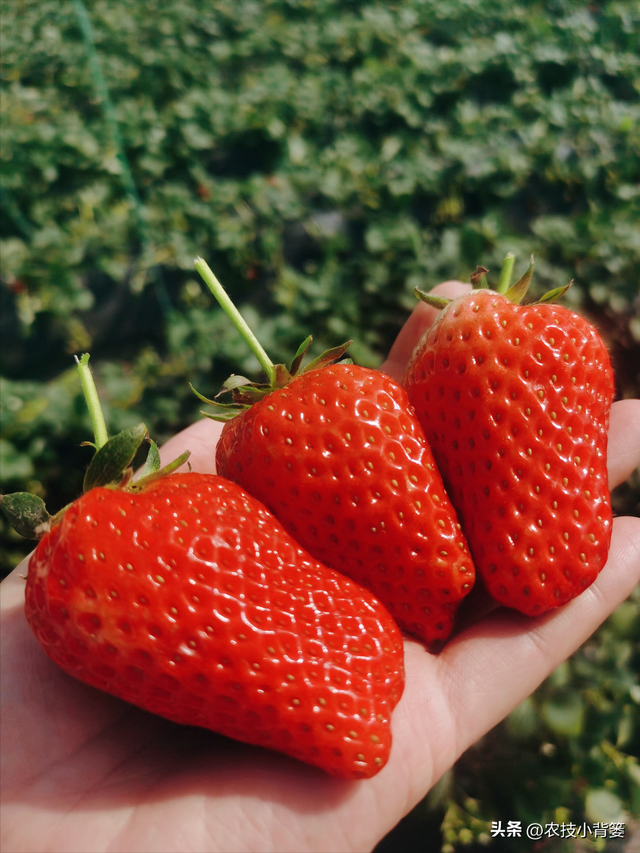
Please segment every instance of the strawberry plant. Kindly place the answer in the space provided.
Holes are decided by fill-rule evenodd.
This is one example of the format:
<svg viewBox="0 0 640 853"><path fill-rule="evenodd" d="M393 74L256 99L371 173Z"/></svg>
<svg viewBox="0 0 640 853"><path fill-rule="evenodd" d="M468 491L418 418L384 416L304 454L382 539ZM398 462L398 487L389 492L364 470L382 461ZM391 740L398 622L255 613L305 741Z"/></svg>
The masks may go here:
<svg viewBox="0 0 640 853"><path fill-rule="evenodd" d="M186 460L187 452L163 469L154 443L139 478L132 478L131 462L147 431L143 423L108 440L85 355L79 365L94 418L96 452L84 478L84 495L52 517L39 498L25 492L1 497L1 506L20 534L40 540L28 563L25 616L44 650L63 670L84 682L178 723L201 726L252 744L276 749L344 778L364 778L376 774L386 763L391 745L390 716L404 685L402 639L389 614L367 591L308 556L258 501L230 482L214 475L175 472Z"/></svg>
<svg viewBox="0 0 640 853"><path fill-rule="evenodd" d="M404 384L428 439L452 501L459 514L479 573L494 599L532 616L567 602L591 584L606 562L611 533L611 510L606 467L607 428L614 387L607 349L593 326L572 311L551 303L567 289L558 288L531 305L520 305L532 276L534 262L516 285L508 286L513 257L506 257L497 292L487 289L484 267L476 271L473 291L451 302L416 291L425 300L443 311L418 345L408 366Z"/></svg>

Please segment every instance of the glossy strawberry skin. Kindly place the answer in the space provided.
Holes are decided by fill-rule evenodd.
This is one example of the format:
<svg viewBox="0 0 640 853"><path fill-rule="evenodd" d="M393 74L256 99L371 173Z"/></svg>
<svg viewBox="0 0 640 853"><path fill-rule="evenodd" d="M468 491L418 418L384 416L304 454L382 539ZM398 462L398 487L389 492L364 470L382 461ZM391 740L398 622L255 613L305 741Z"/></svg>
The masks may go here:
<svg viewBox="0 0 640 853"><path fill-rule="evenodd" d="M532 616L568 602L591 584L606 562L611 532L611 513L606 464L608 418L614 390L608 353L596 330L585 320L564 307L553 305L518 306L490 290L476 290L450 303L417 347L403 382L422 424L449 493L461 519L477 569L492 596L502 603Z"/></svg>
<svg viewBox="0 0 640 853"><path fill-rule="evenodd" d="M474 584L475 573L465 541L420 426L401 386L385 374L353 365L339 364L302 374L283 389L275 391L226 424L216 452L217 472L246 488L278 517L285 528L317 559L369 588L384 603L402 628L429 644L445 641L451 630L457 606Z"/></svg>
<svg viewBox="0 0 640 853"><path fill-rule="evenodd" d="M93 686L178 723L201 726L248 743L276 749L344 778L372 777L387 761L391 742L390 715L404 688L402 636L386 610L365 590L316 562L297 545L265 508L238 487L213 475L188 474L165 477L136 494L97 487L75 502L39 544L29 564L26 594L26 617L47 654L68 673Z"/></svg>

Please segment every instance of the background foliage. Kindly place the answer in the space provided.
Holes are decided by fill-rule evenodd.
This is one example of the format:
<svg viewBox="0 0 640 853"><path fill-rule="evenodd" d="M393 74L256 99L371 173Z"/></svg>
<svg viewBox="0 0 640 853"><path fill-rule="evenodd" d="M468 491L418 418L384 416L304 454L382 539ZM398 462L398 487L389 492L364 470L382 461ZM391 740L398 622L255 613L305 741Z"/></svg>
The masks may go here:
<svg viewBox="0 0 640 853"><path fill-rule="evenodd" d="M537 292L575 280L566 302L596 321L611 348L620 396L639 396L640 351L640 55L637 49L640 9L635 2L492 0L231 0L93 0L13 0L3 3L1 197L2 489L36 491L56 510L78 493L88 451L78 446L91 433L72 365L72 354L90 349L111 431L144 420L160 441L198 416L199 407L186 383L213 394L229 372L256 372L257 365L193 274L192 259L200 253L210 262L274 359L286 361L309 331L315 334L314 352L354 337L353 358L377 366L413 303L412 290L451 277L466 278L478 262L496 271L506 250L516 252L522 270L531 251L537 258ZM638 754L640 604L636 596L497 731L470 752L402 827L420 841L443 821L444 844L484 844L490 819L549 819L555 809L567 809L575 822L615 811L640 812L638 764L624 754ZM617 511L640 514L640 478L637 474L613 496ZM2 557L5 572L25 553L25 545L3 528ZM519 849L496 841L491 849Z"/></svg>

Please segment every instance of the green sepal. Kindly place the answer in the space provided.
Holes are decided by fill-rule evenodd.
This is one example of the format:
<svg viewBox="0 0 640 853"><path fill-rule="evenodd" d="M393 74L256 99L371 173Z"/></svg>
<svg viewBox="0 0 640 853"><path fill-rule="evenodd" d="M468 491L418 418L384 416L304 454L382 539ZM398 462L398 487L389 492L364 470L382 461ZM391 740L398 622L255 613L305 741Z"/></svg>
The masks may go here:
<svg viewBox="0 0 640 853"><path fill-rule="evenodd" d="M202 412L200 413L217 421L224 422L231 419L239 414L249 408L249 405L235 402L231 403L223 403L216 400L212 400L207 398L198 392L191 383L189 383L192 391L201 401L213 407L217 411L213 414Z"/></svg>
<svg viewBox="0 0 640 853"><path fill-rule="evenodd" d="M418 299L438 310L441 310L447 307L453 300L448 298L435 296L428 293L417 287L413 290L415 295Z"/></svg>
<svg viewBox="0 0 640 853"><path fill-rule="evenodd" d="M129 465L124 471L119 479L115 481L112 485L116 486L120 490L128 490L129 485L133 478L134 473L133 468Z"/></svg>
<svg viewBox="0 0 640 853"><path fill-rule="evenodd" d="M505 294L510 286L511 277L515 261L515 256L511 253L507 253L504 257L500 273L498 284L496 289L498 293Z"/></svg>
<svg viewBox="0 0 640 853"><path fill-rule="evenodd" d="M249 384L243 384L233 389L223 386L216 396L216 397L231 390L234 403L224 403L220 402L216 399L210 399L199 393L191 383L189 383L191 390L200 401L211 406L234 410L233 416L249 406L244 403L251 403L263 398L271 390L269 386L265 385ZM228 379L225 385L231 381Z"/></svg>
<svg viewBox="0 0 640 853"><path fill-rule="evenodd" d="M297 375L305 355L313 340L313 338L310 334L302 343L299 347L291 364L290 370L289 372L292 377Z"/></svg>
<svg viewBox="0 0 640 853"><path fill-rule="evenodd" d="M352 343L354 341L350 340L326 351L308 364L300 373L305 374L313 370L320 369L340 359L344 354Z"/></svg>
<svg viewBox="0 0 640 853"><path fill-rule="evenodd" d="M473 289L490 289L486 278L486 274L490 271L488 269L482 266L477 266L473 274L471 274L470 279Z"/></svg>
<svg viewBox="0 0 640 853"><path fill-rule="evenodd" d="M519 304L526 294L533 274L534 266L534 259L532 254L528 269L520 279L505 292L505 297L515 304Z"/></svg>
<svg viewBox="0 0 640 853"><path fill-rule="evenodd" d="M149 449L145 463L141 471L140 478L141 479L155 473L161 469L161 461L159 451L156 442L149 438Z"/></svg>
<svg viewBox="0 0 640 853"><path fill-rule="evenodd" d="M222 385L216 397L217 397L227 392L232 392L238 388L251 387L259 387L259 384L243 376L232 374Z"/></svg>
<svg viewBox="0 0 640 853"><path fill-rule="evenodd" d="M275 375L273 387L268 387L267 393L270 393L274 388L278 389L286 387L289 384L293 377L287 368L284 364L276 364L274 367Z"/></svg>
<svg viewBox="0 0 640 853"><path fill-rule="evenodd" d="M0 495L0 506L12 527L22 536L29 539L38 539L50 529L51 518L42 499L30 493L21 492L8 495Z"/></svg>
<svg viewBox="0 0 640 853"><path fill-rule="evenodd" d="M217 398L226 393L231 393L234 404L256 403L272 391L273 387L265 383L255 383L245 377L233 374L225 381L213 401L201 395L190 383L191 389L199 399L209 405L227 405L218 402ZM275 371L276 377L282 380L282 386L275 387L284 387L291 379L289 373L284 365L275 365ZM286 375L286 381L278 370L283 370Z"/></svg>
<svg viewBox="0 0 640 853"><path fill-rule="evenodd" d="M221 423L225 423L231 420L250 408L250 405L238 404L227 405L214 403L212 404L215 408L214 412L201 411L201 414L208 418Z"/></svg>
<svg viewBox="0 0 640 853"><path fill-rule="evenodd" d="M143 423L132 428L124 430L112 438L97 451L86 472L82 489L85 493L94 488L111 484L115 481L120 481L131 464L140 445L147 436L147 428Z"/></svg>
<svg viewBox="0 0 640 853"><path fill-rule="evenodd" d="M234 390L233 395L233 399L234 403L245 404L252 404L261 400L275 389L267 385L255 386L243 386Z"/></svg>
<svg viewBox="0 0 640 853"><path fill-rule="evenodd" d="M554 303L565 294L573 284L573 280L566 285L551 290L544 294L535 304Z"/></svg>
<svg viewBox="0 0 640 853"><path fill-rule="evenodd" d="M139 478L134 482L129 484L128 491L136 491L141 489L150 483L172 473L186 462L190 455L190 451L186 451L164 467L160 467L145 474L146 465L143 469ZM158 463L161 461L158 453ZM155 446L155 442L151 443Z"/></svg>
<svg viewBox="0 0 640 853"><path fill-rule="evenodd" d="M190 389L199 400L209 405L224 405L218 403L214 400L207 398L199 392L197 390L193 385L189 382Z"/></svg>

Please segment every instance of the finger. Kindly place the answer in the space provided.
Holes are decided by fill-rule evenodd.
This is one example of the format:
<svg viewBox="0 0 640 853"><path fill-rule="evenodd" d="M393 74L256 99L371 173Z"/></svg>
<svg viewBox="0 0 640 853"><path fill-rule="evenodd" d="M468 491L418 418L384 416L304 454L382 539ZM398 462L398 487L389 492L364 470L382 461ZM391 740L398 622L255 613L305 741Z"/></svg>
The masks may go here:
<svg viewBox="0 0 640 853"><path fill-rule="evenodd" d="M188 461L193 471L201 473L216 473L215 460L215 449L224 425L209 418L203 418L169 439L160 449L161 463L166 464L177 457L186 450L190 450L190 456ZM188 470L187 462L185 465L178 469L181 473Z"/></svg>
<svg viewBox="0 0 640 853"><path fill-rule="evenodd" d="M23 603L24 599L25 580L28 572L28 567L32 552L20 562L0 584L0 613L3 614L11 610L17 605Z"/></svg>
<svg viewBox="0 0 640 853"><path fill-rule="evenodd" d="M640 399L628 399L615 402L611 410L608 440L608 455L609 487L613 488L626 480L627 478L640 463Z"/></svg>
<svg viewBox="0 0 640 853"><path fill-rule="evenodd" d="M536 619L502 608L453 639L438 658L427 661L423 650L416 644L408 644L406 651L407 682L422 683L422 689L407 691L403 716L413 717L412 732L413 744L405 742L400 745L405 761L415 751L415 742L424 743L435 731L445 744L447 733L455 746L433 756L435 778L439 777L453 761L515 708L525 697L530 695L555 668L585 642L623 600L629 596L640 579L640 518L619 518L614 521L612 541L607 564L593 584L573 601ZM427 694L425 679L435 674L442 690L438 691L435 686ZM419 720L422 731L414 731Z"/></svg>
<svg viewBox="0 0 640 853"><path fill-rule="evenodd" d="M400 331L390 351L389 356L380 369L400 382L404 376L405 370L414 349L424 333L433 323L440 312L423 302L418 303ZM470 290L472 286L456 281L447 281L436 286L430 293L448 298L454 299Z"/></svg>

